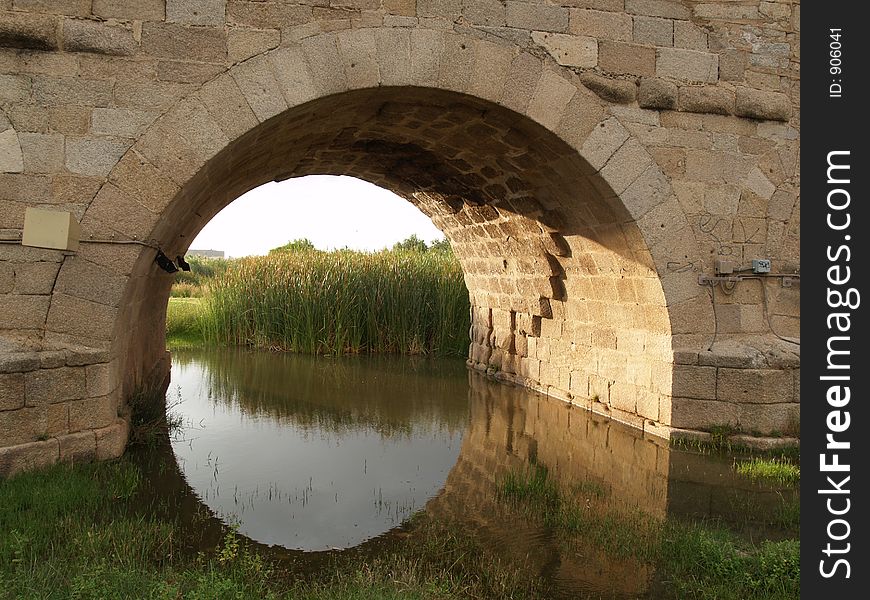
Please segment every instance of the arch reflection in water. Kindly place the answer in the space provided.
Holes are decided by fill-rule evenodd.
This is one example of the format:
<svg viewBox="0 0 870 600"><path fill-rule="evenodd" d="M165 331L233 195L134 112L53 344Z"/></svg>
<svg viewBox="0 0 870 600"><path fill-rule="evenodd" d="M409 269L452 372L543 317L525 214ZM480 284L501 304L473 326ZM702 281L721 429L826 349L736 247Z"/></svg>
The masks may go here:
<svg viewBox="0 0 870 600"><path fill-rule="evenodd" d="M180 401L174 409L188 425L172 443L181 473L206 506L227 521L238 521L239 532L258 542L303 550L322 550L353 547L400 524L439 492L457 458L468 415L465 366L461 361L415 360L382 357L335 359L229 350L174 354L170 399L176 393Z"/></svg>

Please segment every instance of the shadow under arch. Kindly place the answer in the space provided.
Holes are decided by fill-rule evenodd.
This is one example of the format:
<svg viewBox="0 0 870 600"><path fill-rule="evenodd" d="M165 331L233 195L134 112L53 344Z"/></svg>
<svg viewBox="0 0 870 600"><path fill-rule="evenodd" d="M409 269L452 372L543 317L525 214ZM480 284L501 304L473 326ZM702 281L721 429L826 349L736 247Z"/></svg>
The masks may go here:
<svg viewBox="0 0 870 600"><path fill-rule="evenodd" d="M474 311L469 361L478 368L496 370L505 378L602 410L638 427L689 426L673 418L670 401L673 370L672 313L692 299L694 316L711 310L708 299L683 281L692 275L667 273L664 265L673 258L696 256L694 237L664 175L644 148L570 72L553 68L517 48L443 32L430 32L439 49L440 63L433 66L426 56L399 44L395 53L410 52L407 69L391 59L392 48L374 58L379 68L358 73L359 64L344 60L342 34L324 34L314 41L262 54L230 69L162 116L125 154L83 216L85 234L153 240L170 256L183 253L197 232L217 212L242 193L267 181L311 174L350 174L391 189L415 204L447 235L464 269ZM48 329L61 340L71 333L112 349L122 393L127 395L164 356L163 326L170 279L153 264L154 250L133 247L108 258L105 249L90 245L62 268L77 261L103 265L118 273L118 307L74 327L63 321L72 300L60 294L52 298ZM482 86L456 72L447 57L456 52L493 65L489 85ZM687 340L709 339L709 322L699 319ZM311 58L315 44L326 44L331 50Z"/></svg>

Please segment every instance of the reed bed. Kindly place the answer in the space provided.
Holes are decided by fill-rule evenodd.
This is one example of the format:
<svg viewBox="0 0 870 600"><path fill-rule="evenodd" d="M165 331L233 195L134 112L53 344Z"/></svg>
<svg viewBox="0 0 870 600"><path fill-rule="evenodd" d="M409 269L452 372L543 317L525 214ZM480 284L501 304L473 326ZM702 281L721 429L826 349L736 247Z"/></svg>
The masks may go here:
<svg viewBox="0 0 870 600"><path fill-rule="evenodd" d="M460 265L451 254L441 252L383 251L374 254L345 250L329 252L306 250L233 260L225 272L212 279L204 302L201 322L203 337L208 346L247 346L313 354L399 353L404 354L465 355L468 343L469 301Z"/></svg>

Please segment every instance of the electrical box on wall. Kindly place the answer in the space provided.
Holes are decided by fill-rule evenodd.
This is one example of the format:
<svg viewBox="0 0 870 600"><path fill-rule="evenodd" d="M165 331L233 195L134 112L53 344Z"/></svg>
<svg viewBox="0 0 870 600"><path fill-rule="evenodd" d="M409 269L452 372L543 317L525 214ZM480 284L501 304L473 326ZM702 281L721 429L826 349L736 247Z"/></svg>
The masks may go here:
<svg viewBox="0 0 870 600"><path fill-rule="evenodd" d="M81 231L79 223L70 212L39 209L27 207L25 214L24 226L21 244L26 246L73 251L78 250Z"/></svg>
<svg viewBox="0 0 870 600"><path fill-rule="evenodd" d="M771 269L771 260L767 259L752 259L752 268L754 273L770 273Z"/></svg>

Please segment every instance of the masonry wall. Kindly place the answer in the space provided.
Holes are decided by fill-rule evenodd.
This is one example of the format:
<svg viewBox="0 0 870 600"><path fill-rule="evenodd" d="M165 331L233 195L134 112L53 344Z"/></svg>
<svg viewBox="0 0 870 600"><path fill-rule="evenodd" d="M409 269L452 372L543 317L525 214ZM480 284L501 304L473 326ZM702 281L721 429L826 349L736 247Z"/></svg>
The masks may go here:
<svg viewBox="0 0 870 600"><path fill-rule="evenodd" d="M313 173L351 174L385 185L416 204L445 231L462 263L474 307L469 364L659 433L729 424L764 433L794 429L799 417L799 4L794 2L701 2L658 0L467 1L451 0L224 1L0 0L0 338L0 446L20 449L48 443L53 461L64 455L52 441L79 434L78 425L48 426L60 403L97 398L87 390L29 402L28 382L59 376L25 373L62 368L48 353L91 347L112 375L111 399L84 432L104 427L103 412L123 421L125 399L163 359L162 330L169 279L155 270L150 247L85 243L75 255L17 245L27 205L70 211L81 221L85 238L149 241L171 252L184 252L198 229L237 195L265 181ZM774 274L713 287L697 283L721 259L745 270L755 258L771 258Z"/></svg>

